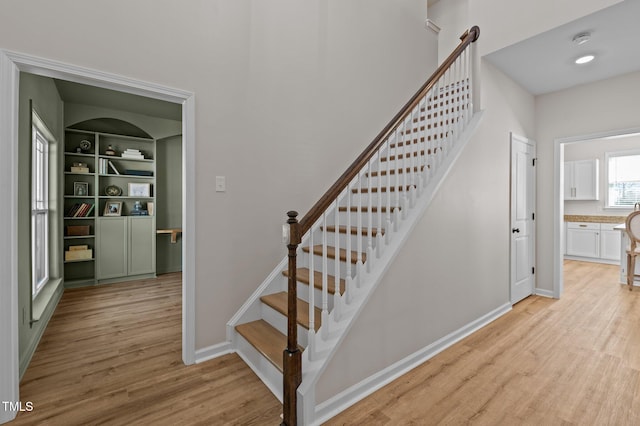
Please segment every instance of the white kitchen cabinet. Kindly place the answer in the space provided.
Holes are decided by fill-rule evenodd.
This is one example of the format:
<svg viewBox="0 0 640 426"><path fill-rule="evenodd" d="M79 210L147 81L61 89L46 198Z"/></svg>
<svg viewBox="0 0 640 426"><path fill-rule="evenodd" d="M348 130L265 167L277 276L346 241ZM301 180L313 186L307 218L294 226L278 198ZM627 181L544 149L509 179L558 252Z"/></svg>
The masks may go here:
<svg viewBox="0 0 640 426"><path fill-rule="evenodd" d="M621 231L613 229L617 224L602 223L600 226L600 258L610 260L620 261L621 259L620 249L621 243Z"/></svg>
<svg viewBox="0 0 640 426"><path fill-rule="evenodd" d="M599 187L598 183L599 175L599 159L592 159L590 160L584 160L568 161L564 163L564 200L599 200Z"/></svg>
<svg viewBox="0 0 640 426"><path fill-rule="evenodd" d="M574 256L592 258L600 258L600 240L599 236L600 232L600 223L568 222L567 225L566 248L566 254L570 256Z"/></svg>

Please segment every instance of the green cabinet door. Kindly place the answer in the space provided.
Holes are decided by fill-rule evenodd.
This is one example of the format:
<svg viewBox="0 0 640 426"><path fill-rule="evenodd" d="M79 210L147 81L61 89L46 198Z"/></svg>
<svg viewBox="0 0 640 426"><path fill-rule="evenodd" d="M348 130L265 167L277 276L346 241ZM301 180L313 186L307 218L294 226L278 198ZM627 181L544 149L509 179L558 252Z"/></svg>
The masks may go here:
<svg viewBox="0 0 640 426"><path fill-rule="evenodd" d="M126 243L128 240L128 224L127 217L103 217L97 219L97 279L104 279L120 277L128 275L128 248Z"/></svg>
<svg viewBox="0 0 640 426"><path fill-rule="evenodd" d="M129 219L129 256L128 275L153 274L156 270L156 235L155 216L146 216L138 217L132 216L127 218Z"/></svg>

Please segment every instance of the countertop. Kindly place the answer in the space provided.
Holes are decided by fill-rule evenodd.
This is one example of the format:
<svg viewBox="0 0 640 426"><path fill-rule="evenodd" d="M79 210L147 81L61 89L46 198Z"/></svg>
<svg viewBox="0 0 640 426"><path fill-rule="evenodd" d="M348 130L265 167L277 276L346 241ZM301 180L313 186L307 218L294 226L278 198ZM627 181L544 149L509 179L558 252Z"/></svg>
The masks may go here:
<svg viewBox="0 0 640 426"><path fill-rule="evenodd" d="M626 217L628 216L609 216L587 215L564 215L564 222L580 222L603 223L625 223Z"/></svg>

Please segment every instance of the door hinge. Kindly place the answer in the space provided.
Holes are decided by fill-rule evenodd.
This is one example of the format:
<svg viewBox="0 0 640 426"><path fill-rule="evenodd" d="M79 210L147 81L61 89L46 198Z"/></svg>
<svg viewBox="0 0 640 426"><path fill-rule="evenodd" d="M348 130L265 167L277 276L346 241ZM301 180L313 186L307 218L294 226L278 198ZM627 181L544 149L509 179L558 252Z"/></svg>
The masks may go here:
<svg viewBox="0 0 640 426"><path fill-rule="evenodd" d="M536 164L536 160L538 159L534 158L532 160L532 165L535 166Z"/></svg>
<svg viewBox="0 0 640 426"><path fill-rule="evenodd" d="M535 220L535 214L533 211L532 216L532 220Z"/></svg>
<svg viewBox="0 0 640 426"><path fill-rule="evenodd" d="M535 267L532 267L531 270L532 270L532 274L535 274Z"/></svg>

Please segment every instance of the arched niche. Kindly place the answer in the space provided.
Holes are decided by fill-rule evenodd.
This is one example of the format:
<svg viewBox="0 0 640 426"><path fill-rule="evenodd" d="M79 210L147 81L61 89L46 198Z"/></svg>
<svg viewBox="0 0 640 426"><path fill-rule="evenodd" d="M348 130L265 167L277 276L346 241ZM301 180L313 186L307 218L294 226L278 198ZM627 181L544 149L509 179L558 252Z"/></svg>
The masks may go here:
<svg viewBox="0 0 640 426"><path fill-rule="evenodd" d="M146 138L152 138L152 136L139 127L126 121L118 119L105 117L103 118L96 118L83 121L74 124L68 127L72 129L83 130L95 132L107 133Z"/></svg>

